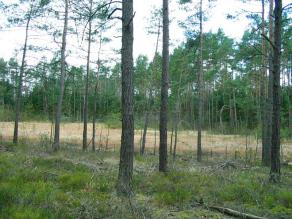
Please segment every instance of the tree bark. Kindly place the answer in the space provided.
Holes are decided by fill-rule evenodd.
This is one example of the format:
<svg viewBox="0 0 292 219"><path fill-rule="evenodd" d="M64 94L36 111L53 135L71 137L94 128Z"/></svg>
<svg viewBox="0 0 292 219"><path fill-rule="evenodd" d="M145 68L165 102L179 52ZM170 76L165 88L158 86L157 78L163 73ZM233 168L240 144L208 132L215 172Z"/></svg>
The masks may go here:
<svg viewBox="0 0 292 219"><path fill-rule="evenodd" d="M156 151L157 141L157 126L155 123L154 137L154 155L156 155Z"/></svg>
<svg viewBox="0 0 292 219"><path fill-rule="evenodd" d="M62 109L62 105L64 93L64 89L66 65L66 59L65 55L66 49L66 41L68 25L68 14L69 0L64 0L65 2L65 12L64 23L62 39L61 56L61 66L60 85L60 91L56 110L55 121L55 126L54 141L52 146L54 151L58 151L60 147L60 124Z"/></svg>
<svg viewBox="0 0 292 219"><path fill-rule="evenodd" d="M22 93L23 79L25 64L26 55L27 51L27 43L28 39L29 27L31 19L31 12L30 12L28 17L26 25L25 38L23 51L21 67L20 68L20 72L18 85L16 102L15 107L15 119L14 128L13 143L16 144L18 143L18 132L20 116L20 111L22 100Z"/></svg>
<svg viewBox="0 0 292 219"><path fill-rule="evenodd" d="M266 114L266 107L265 86L266 72L265 63L266 65L265 58L265 37L264 39L265 31L265 0L261 0L262 6L262 13L261 28L262 40L261 38L262 43L261 48L262 52L261 63L261 74L259 78L260 78L260 102L261 114L262 134L262 161L263 165L267 165L265 161L268 159L265 157L266 153L267 138L266 133L267 135L266 129L267 131Z"/></svg>
<svg viewBox="0 0 292 219"><path fill-rule="evenodd" d="M169 4L168 0L163 0L163 40L162 63L162 70L161 93L161 97L160 120L160 134L159 157L159 171L162 172L166 172L167 170L167 123L168 117L167 119L168 107L168 85L169 63L169 8L168 4Z"/></svg>
<svg viewBox="0 0 292 219"><path fill-rule="evenodd" d="M262 64L261 68L260 85L260 101L261 113L262 135L262 164L265 166L269 166L270 162L270 138L268 135L269 124L268 120L269 114L269 105L267 96L269 97L269 93L268 95L265 94L266 88L266 80L267 82L266 73L266 61L265 57L266 51L266 44L265 46L266 41L264 37L265 33L265 2L266 1L262 0L262 25L261 29L262 39ZM270 13L272 13L273 3L270 4L271 9ZM272 31L272 27L271 25L270 31Z"/></svg>
<svg viewBox="0 0 292 219"><path fill-rule="evenodd" d="M291 139L292 135L292 69L290 70L288 70L288 131L289 129L288 135ZM291 58L291 63L292 61L292 56Z"/></svg>
<svg viewBox="0 0 292 219"><path fill-rule="evenodd" d="M92 9L92 0L90 0L90 15L88 25L89 25L88 36L88 41L87 60L86 76L85 89L85 93L83 109L83 150L86 150L87 148L87 130L88 112L88 90L90 66L90 62L91 44L92 26L92 21L91 17Z"/></svg>
<svg viewBox="0 0 292 219"><path fill-rule="evenodd" d="M120 159L117 189L119 195L130 195L132 191L133 160L134 148L134 131L133 98L133 31L133 0L122 0L122 44L121 57L122 61L121 65L122 75L122 133L121 140Z"/></svg>
<svg viewBox="0 0 292 219"><path fill-rule="evenodd" d="M265 120L266 124L264 128L266 129L264 134L265 138L261 140L264 141L262 149L262 164L265 166L270 166L271 162L271 147L272 125L272 120L273 96L272 98L273 92L273 63L272 61L273 57L273 53L272 51L273 49L271 45L269 45L269 49L270 51L268 56L269 62L269 69L268 82L267 89L268 93L266 101L266 109ZM274 32L273 10L274 6L273 1L275 0L270 0L269 5L269 38L272 43L274 40L274 35L273 30Z"/></svg>
<svg viewBox="0 0 292 219"><path fill-rule="evenodd" d="M197 127L198 131L197 140L197 161L200 162L202 161L202 146L201 139L202 125L203 105L203 95L202 91L203 83L203 55L202 51L203 47L203 42L202 23L203 22L202 15L202 4L203 4L202 0L200 0L200 44L199 64L198 86L199 103L198 104L198 123Z"/></svg>
<svg viewBox="0 0 292 219"><path fill-rule="evenodd" d="M173 149L173 139L174 135L173 137L174 131L174 118L176 115L174 112L172 119L173 117L172 121L173 119L171 131L170 143L169 154L172 155Z"/></svg>
<svg viewBox="0 0 292 219"><path fill-rule="evenodd" d="M276 182L280 181L280 125L280 76L281 52L281 39L282 5L282 0L275 0L275 4L274 15L275 19L274 30L274 36L273 59L273 104L272 127L272 137L271 158L271 162L270 179L272 182Z"/></svg>

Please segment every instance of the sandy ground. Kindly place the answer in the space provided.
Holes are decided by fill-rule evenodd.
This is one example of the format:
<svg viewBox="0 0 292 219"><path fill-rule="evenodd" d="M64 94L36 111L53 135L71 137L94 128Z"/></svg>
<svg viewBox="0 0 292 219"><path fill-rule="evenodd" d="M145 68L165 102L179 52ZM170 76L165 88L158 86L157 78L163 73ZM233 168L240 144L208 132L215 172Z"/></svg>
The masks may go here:
<svg viewBox="0 0 292 219"><path fill-rule="evenodd" d="M244 152L247 144L249 150L257 151L260 155L261 142L256 140L256 136L248 136L248 137L236 135L213 135L203 132L202 141L203 151L211 153L211 151L225 153L226 149L228 154L234 154L236 150ZM51 131L53 128L51 123L37 122L24 122L19 124L19 133L21 138L32 140L38 140L46 138L49 139L51 135ZM108 129L104 124L96 124L96 138L97 146L100 142L103 148L105 147L107 140L107 134L108 136L108 149L113 149L119 147L120 143L121 133L121 129ZM61 141L82 145L82 139L83 123L63 123L61 126ZM180 131L178 134L178 138L177 151L195 151L196 143L196 132L192 131ZM153 151L156 145L156 151L158 150L159 140L159 131L156 132L156 144L155 143L155 130L150 129L147 133L146 148ZM0 122L0 137L4 139L12 139L13 133L13 122ZM281 153L287 158L292 158L292 141L282 141L282 148ZM135 148L138 149L140 144L142 130L135 130ZM92 130L92 125L88 124L88 142L91 142ZM170 139L171 133L168 134L170 144L171 140Z"/></svg>

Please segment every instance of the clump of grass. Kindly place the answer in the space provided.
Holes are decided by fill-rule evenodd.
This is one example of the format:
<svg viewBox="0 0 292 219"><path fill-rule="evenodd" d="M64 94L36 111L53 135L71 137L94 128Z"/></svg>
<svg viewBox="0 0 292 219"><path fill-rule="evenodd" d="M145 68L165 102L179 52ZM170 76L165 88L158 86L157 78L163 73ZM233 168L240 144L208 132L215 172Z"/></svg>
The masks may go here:
<svg viewBox="0 0 292 219"><path fill-rule="evenodd" d="M50 218L50 216L46 211L42 209L38 209L27 207L23 208L25 207L15 208L17 207L10 209L9 212L10 218L19 219L27 219L31 218L40 219L45 218L43 219Z"/></svg>
<svg viewBox="0 0 292 219"><path fill-rule="evenodd" d="M39 139L39 146L44 149L46 150L44 151L48 151L51 145L50 139L48 135L46 134L40 134Z"/></svg>
<svg viewBox="0 0 292 219"><path fill-rule="evenodd" d="M205 192L204 190L207 185L208 187L208 180L212 178L204 175L201 176L194 173L180 172L173 171L165 174L159 174L155 173L148 178L143 180L139 180L140 184L141 185L137 185L141 190L145 192L150 192L154 196L154 200L159 204L180 207L190 204L199 199L203 196Z"/></svg>
<svg viewBox="0 0 292 219"><path fill-rule="evenodd" d="M90 176L91 177L88 173L78 172L76 172L72 174L65 174L59 177L59 184L61 189L66 190L78 190L85 189L85 188L90 180Z"/></svg>
<svg viewBox="0 0 292 219"><path fill-rule="evenodd" d="M292 191L290 190L282 189L276 194L276 198L278 201L278 203L287 208L290 208L291 212L292 210Z"/></svg>
<svg viewBox="0 0 292 219"><path fill-rule="evenodd" d="M38 167L39 168L50 171L50 170L54 171L58 171L77 172L88 172L88 167L87 169L84 165L78 164L74 164L70 161L65 160L59 157L54 157L50 158L35 158L33 159L34 165Z"/></svg>

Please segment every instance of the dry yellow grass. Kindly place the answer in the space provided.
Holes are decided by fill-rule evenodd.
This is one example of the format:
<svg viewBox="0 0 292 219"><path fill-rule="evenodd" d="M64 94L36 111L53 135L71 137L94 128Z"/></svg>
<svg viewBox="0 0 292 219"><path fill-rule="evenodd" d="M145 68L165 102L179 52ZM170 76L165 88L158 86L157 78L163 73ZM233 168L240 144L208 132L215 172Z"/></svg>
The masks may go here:
<svg viewBox="0 0 292 219"><path fill-rule="evenodd" d="M244 151L246 146L246 140L248 141L248 148L251 148L255 151L257 147L260 154L261 142L256 140L255 136L249 136L247 140L245 136L233 135L213 135L203 132L202 142L204 152L209 151L225 153L226 148L227 146L228 153L234 153L235 150ZM30 140L37 140L44 136L51 137L52 123L38 122L24 122L20 123L19 132L20 137L29 139ZM83 123L63 123L61 126L61 141L76 143L81 145L82 139ZM178 140L177 151L195 151L196 145L196 132L192 131L180 131L178 134ZM120 143L121 131L120 129L109 129L109 133L108 142L109 148L118 147ZM11 139L13 134L13 122L0 122L0 133L3 139ZM107 133L108 131L106 126L102 124L97 124L96 129L96 142L99 143L101 135L101 141L102 145L106 145ZM153 150L155 143L155 131L150 129L147 134L146 147L149 150ZM282 149L284 157L291 157L292 153L292 141L282 142ZM135 130L135 147L139 149L139 145L141 137L141 130ZM92 134L92 125L88 124L88 141L90 141ZM156 137L156 143L157 149L159 144L159 133L157 130ZM170 143L170 132L168 135Z"/></svg>

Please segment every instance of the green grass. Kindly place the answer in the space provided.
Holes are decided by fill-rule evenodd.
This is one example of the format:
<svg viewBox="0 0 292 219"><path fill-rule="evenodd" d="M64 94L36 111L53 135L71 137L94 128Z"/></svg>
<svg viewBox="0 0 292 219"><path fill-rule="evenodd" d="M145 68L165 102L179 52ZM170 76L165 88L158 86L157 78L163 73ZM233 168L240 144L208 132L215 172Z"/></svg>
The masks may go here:
<svg viewBox="0 0 292 219"><path fill-rule="evenodd" d="M213 171L200 169L194 158L185 161L178 158L175 164L170 162L171 169L162 175L152 166L157 164L158 157L150 155L144 157L138 155L135 159L135 167L133 181L135 196L130 200L117 198L115 188L117 177L118 165L109 161L119 159L118 153L106 152L84 152L74 149L64 149L55 154L47 151L42 147L32 145L26 146L20 145L10 147L8 152L1 152L0 157L0 218L96 218L100 217L111 218L121 218L121 214L126 218L143 218L146 214L147 218L223 218L219 212L213 212L202 207L194 207L195 202L203 202L207 205L223 206L271 218L289 218L292 214L291 168L282 169L283 176L280 184L272 184L268 182L268 169L261 167L253 167L249 169L234 169ZM177 209L175 213L171 213L172 209ZM96 163L103 160L103 164Z"/></svg>

